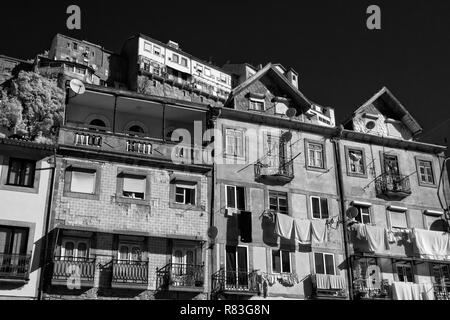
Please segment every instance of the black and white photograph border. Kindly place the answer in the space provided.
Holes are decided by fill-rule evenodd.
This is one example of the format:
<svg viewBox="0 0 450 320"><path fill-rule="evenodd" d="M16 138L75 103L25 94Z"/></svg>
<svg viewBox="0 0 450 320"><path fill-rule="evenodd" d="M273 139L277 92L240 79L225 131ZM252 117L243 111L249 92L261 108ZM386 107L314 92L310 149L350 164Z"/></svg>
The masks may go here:
<svg viewBox="0 0 450 320"><path fill-rule="evenodd" d="M449 145L450 3L443 1L276 1L176 1L164 2L132 0L118 3L107 1L26 1L1 4L0 87L0 300L177 300L173 316L205 317L241 315L270 316L270 303L293 305L285 300L318 300L330 303L407 300L450 300Z"/></svg>

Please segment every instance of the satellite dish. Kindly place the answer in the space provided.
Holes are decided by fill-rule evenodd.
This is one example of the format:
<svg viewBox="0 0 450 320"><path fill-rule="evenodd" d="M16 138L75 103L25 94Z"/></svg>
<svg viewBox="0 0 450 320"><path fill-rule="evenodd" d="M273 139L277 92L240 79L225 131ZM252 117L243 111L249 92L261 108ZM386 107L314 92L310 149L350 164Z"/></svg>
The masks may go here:
<svg viewBox="0 0 450 320"><path fill-rule="evenodd" d="M85 87L82 81L78 79L72 79L69 84L72 91L77 94L83 94L85 91Z"/></svg>
<svg viewBox="0 0 450 320"><path fill-rule="evenodd" d="M290 108L285 112L287 113L285 113L287 117L292 118L296 115L297 111L295 108Z"/></svg>
<svg viewBox="0 0 450 320"><path fill-rule="evenodd" d="M281 137L282 141L287 142L291 140L292 138L292 133L289 131L287 131L283 133Z"/></svg>
<svg viewBox="0 0 450 320"><path fill-rule="evenodd" d="M210 228L209 226L207 233L209 238L211 239L215 239L217 237L218 231L217 227L213 226L211 226Z"/></svg>
<svg viewBox="0 0 450 320"><path fill-rule="evenodd" d="M359 213L357 208L353 206L352 206L348 208L346 212L347 217L351 218L351 219L355 218L358 214Z"/></svg>

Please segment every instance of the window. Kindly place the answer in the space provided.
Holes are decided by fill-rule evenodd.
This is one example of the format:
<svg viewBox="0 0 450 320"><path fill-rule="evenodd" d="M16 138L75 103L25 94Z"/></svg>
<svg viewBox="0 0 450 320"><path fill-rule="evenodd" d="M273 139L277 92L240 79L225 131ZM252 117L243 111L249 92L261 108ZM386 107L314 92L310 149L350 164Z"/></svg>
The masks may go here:
<svg viewBox="0 0 450 320"><path fill-rule="evenodd" d="M324 168L323 145L319 143L317 143L307 142L307 147L308 165L309 167L318 168Z"/></svg>
<svg viewBox="0 0 450 320"><path fill-rule="evenodd" d="M188 63L187 59L183 57L181 57L181 65L185 67L187 67Z"/></svg>
<svg viewBox="0 0 450 320"><path fill-rule="evenodd" d="M160 47L156 46L154 46L154 55L159 56L161 55L161 51Z"/></svg>
<svg viewBox="0 0 450 320"><path fill-rule="evenodd" d="M364 175L365 173L365 168L364 155L362 150L352 149L348 149L347 153L348 161L348 167L349 173L354 174Z"/></svg>
<svg viewBox="0 0 450 320"><path fill-rule="evenodd" d="M87 241L85 240L74 240L70 239L72 240L63 240L63 242L61 250L61 258L64 260L73 260L77 261L82 260L86 260L88 257L88 248Z"/></svg>
<svg viewBox="0 0 450 320"><path fill-rule="evenodd" d="M145 133L144 129L141 126L137 125L131 125L133 126L129 127L128 131L130 132L139 133Z"/></svg>
<svg viewBox="0 0 450 320"><path fill-rule="evenodd" d="M203 73L203 66L198 64L197 63L196 70L197 68L197 72L202 73Z"/></svg>
<svg viewBox="0 0 450 320"><path fill-rule="evenodd" d="M74 42L73 45L73 49L76 50L78 49L78 44Z"/></svg>
<svg viewBox="0 0 450 320"><path fill-rule="evenodd" d="M432 264L432 275L434 278L435 283L440 284L446 283L450 283L450 266L445 264Z"/></svg>
<svg viewBox="0 0 450 320"><path fill-rule="evenodd" d="M142 255L140 246L131 244L125 244L121 243L120 245L119 243L118 257L119 263L136 262L141 261Z"/></svg>
<svg viewBox="0 0 450 320"><path fill-rule="evenodd" d="M29 232L28 228L15 227L7 226L0 226L0 254L8 254L6 255L14 254L18 254L22 255L26 254L27 250L28 240L28 232ZM6 256L4 259L7 260Z"/></svg>
<svg viewBox="0 0 450 320"><path fill-rule="evenodd" d="M418 171L419 181L424 184L425 184L435 185L433 172L432 165L431 161L419 160L418 161Z"/></svg>
<svg viewBox="0 0 450 320"><path fill-rule="evenodd" d="M151 52L149 53L153 52L151 50L151 43L145 42L144 43L144 51Z"/></svg>
<svg viewBox="0 0 450 320"><path fill-rule="evenodd" d="M95 194L95 189L96 171L93 169L71 168L71 177L70 190L71 192L91 194Z"/></svg>
<svg viewBox="0 0 450 320"><path fill-rule="evenodd" d="M24 159L14 158L10 158L8 170L7 180L7 184L17 186L24 187L28 187L33 188L34 184L36 162Z"/></svg>
<svg viewBox="0 0 450 320"><path fill-rule="evenodd" d="M365 224L369 224L371 223L370 214L370 207L364 206L354 206L356 207L358 211L358 215L354 218L359 222Z"/></svg>
<svg viewBox="0 0 450 320"><path fill-rule="evenodd" d="M224 74L221 73L220 76L220 81L226 83L227 83L227 79Z"/></svg>
<svg viewBox="0 0 450 320"><path fill-rule="evenodd" d="M104 121L100 119L93 119L89 124L90 126L99 127L106 127L106 125Z"/></svg>
<svg viewBox="0 0 450 320"><path fill-rule="evenodd" d="M312 212L313 218L320 219L327 219L329 216L328 209L328 205L327 198L316 197L314 196L312 197L311 198L311 202Z"/></svg>
<svg viewBox="0 0 450 320"><path fill-rule="evenodd" d="M226 186L226 207L231 209L244 210L245 210L245 189L244 187L232 186Z"/></svg>
<svg viewBox="0 0 450 320"><path fill-rule="evenodd" d="M145 196L146 184L146 177L128 175L124 175L123 178L123 188L122 193L123 197L125 197L135 199L139 199L144 200Z"/></svg>
<svg viewBox="0 0 450 320"><path fill-rule="evenodd" d="M318 274L324 274L335 275L335 267L334 256L333 254L323 253L316 253L318 252L314 253L315 269L315 273Z"/></svg>
<svg viewBox="0 0 450 320"><path fill-rule="evenodd" d="M225 143L226 147L226 153L227 155L231 155L237 157L244 157L244 134L242 130L232 129L226 129L226 139Z"/></svg>
<svg viewBox="0 0 450 320"><path fill-rule="evenodd" d="M287 197L287 193L283 192L273 191L269 191L269 205L270 209L283 214L288 214Z"/></svg>
<svg viewBox="0 0 450 320"><path fill-rule="evenodd" d="M194 205L195 205L195 185L176 184L175 191L175 202L179 204Z"/></svg>
<svg viewBox="0 0 450 320"><path fill-rule="evenodd" d="M250 104L249 109L252 110L260 111L264 111L264 100L262 100L250 99Z"/></svg>
<svg viewBox="0 0 450 320"><path fill-rule="evenodd" d="M405 229L408 227L407 224L406 211L398 211L388 210L390 217L391 228L400 228Z"/></svg>
<svg viewBox="0 0 450 320"><path fill-rule="evenodd" d="M177 63L179 63L179 56L175 54L173 54L172 57L172 62Z"/></svg>
<svg viewBox="0 0 450 320"><path fill-rule="evenodd" d="M275 273L289 273L291 272L291 268L290 253L287 251L282 250L278 250L276 251L272 250L272 272Z"/></svg>
<svg viewBox="0 0 450 320"><path fill-rule="evenodd" d="M411 264L407 263L400 263L402 264L397 263L396 266L397 273L398 277L398 281L403 282L414 282L413 274L412 272L412 268Z"/></svg>
<svg viewBox="0 0 450 320"><path fill-rule="evenodd" d="M210 69L205 67L205 76L210 77L211 77L211 70Z"/></svg>

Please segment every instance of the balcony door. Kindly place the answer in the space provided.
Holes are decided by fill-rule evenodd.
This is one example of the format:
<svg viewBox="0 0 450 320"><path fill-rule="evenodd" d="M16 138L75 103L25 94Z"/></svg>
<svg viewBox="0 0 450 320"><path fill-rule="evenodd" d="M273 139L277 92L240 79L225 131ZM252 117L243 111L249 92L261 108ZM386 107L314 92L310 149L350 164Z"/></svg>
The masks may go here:
<svg viewBox="0 0 450 320"><path fill-rule="evenodd" d="M174 248L172 256L172 274L179 276L183 275L188 274L190 270L193 270L196 264L196 257L195 250L191 248Z"/></svg>
<svg viewBox="0 0 450 320"><path fill-rule="evenodd" d="M6 227L0 226L0 274L22 273L27 270L20 270L25 266L24 261L26 253L28 240L28 229L26 228Z"/></svg>
<svg viewBox="0 0 450 320"><path fill-rule="evenodd" d="M226 246L226 286L228 289L239 290L244 290L248 289L248 260L247 247L235 246Z"/></svg>
<svg viewBox="0 0 450 320"><path fill-rule="evenodd" d="M285 143L280 138L273 135L269 132L267 132L264 137L264 154L262 158L264 164L267 165L267 174L276 174L283 171L287 156L287 148Z"/></svg>
<svg viewBox="0 0 450 320"><path fill-rule="evenodd" d="M384 171L387 175L392 176L398 176L400 173L399 169L398 160L397 156L394 155L384 154Z"/></svg>

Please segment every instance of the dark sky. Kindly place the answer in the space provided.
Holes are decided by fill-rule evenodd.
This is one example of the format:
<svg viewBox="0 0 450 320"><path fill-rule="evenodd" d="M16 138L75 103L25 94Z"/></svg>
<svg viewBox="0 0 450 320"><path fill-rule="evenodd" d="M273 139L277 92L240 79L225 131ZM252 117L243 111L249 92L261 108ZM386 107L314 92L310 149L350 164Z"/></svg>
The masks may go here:
<svg viewBox="0 0 450 320"><path fill-rule="evenodd" d="M29 58L49 48L52 37L58 32L100 44L110 50L119 51L125 39L137 33L141 32L164 42L170 39L178 42L183 50L204 59L210 59L220 66L227 61L257 63L278 62L288 67L292 66L300 75L300 90L316 103L336 108L337 120L341 120L386 85L422 125L426 133L433 129L427 137L442 138L442 130L450 127L450 120L433 130L450 117L450 86L450 1L367 1L363 0L295 1L278 0L274 1L153 1L71 1L59 0L55 1L8 1L2 4L0 16L1 41L0 54L23 58ZM66 28L66 9L71 3L81 6L82 22L80 31L71 31ZM381 7L382 29L373 31L366 28L366 7L374 3Z"/></svg>

